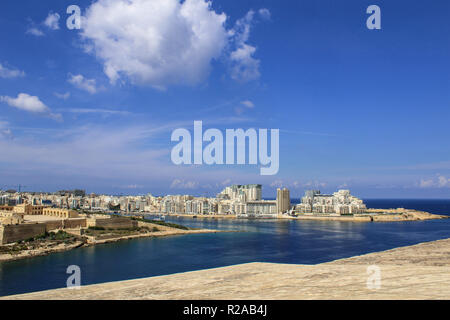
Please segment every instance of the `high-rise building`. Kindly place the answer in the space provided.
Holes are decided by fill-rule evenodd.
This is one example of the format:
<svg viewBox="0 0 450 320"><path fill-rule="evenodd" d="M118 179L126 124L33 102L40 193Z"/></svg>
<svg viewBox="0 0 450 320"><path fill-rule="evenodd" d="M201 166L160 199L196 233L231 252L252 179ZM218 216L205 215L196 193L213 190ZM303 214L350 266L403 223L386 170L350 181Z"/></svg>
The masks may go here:
<svg viewBox="0 0 450 320"><path fill-rule="evenodd" d="M295 211L298 213L313 213L336 214L355 214L364 213L367 209L362 200L351 195L349 190L340 190L332 194L322 194L317 190L310 190L305 192L305 196L302 198L302 202L296 206Z"/></svg>
<svg viewBox="0 0 450 320"><path fill-rule="evenodd" d="M260 201L262 198L262 185L256 184L251 184L247 185L234 185L226 188L216 197L223 199L238 200L243 202L252 201Z"/></svg>
<svg viewBox="0 0 450 320"><path fill-rule="evenodd" d="M277 213L284 213L290 210L290 193L288 189L286 188L282 189L278 188L277 191L277 197L276 201L277 209Z"/></svg>

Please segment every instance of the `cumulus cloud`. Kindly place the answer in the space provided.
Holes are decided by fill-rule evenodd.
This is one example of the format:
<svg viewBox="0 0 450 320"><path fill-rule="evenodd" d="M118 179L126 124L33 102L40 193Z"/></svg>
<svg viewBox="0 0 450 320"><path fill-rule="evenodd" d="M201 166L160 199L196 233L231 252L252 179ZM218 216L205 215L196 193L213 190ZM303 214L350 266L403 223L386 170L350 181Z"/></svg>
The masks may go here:
<svg viewBox="0 0 450 320"><path fill-rule="evenodd" d="M156 88L163 89L170 84L183 84L194 85L204 80L209 73L211 61L220 57L222 51L227 43L227 34L224 24L226 20L226 15L216 13L211 7L211 3L204 0L187 0L183 2L176 0L98 0L88 8L83 19L83 29L81 35L85 42L85 49L94 54L103 62L104 70L112 84L122 78L127 78L137 84L149 85Z"/></svg>
<svg viewBox="0 0 450 320"><path fill-rule="evenodd" d="M233 29L229 31L230 38L235 48L230 54L231 67L230 68L231 78L240 82L246 82L258 79L260 76L259 66L260 68L260 60L253 58L257 48L247 43L250 36L251 27L253 23L255 14L254 10L250 10L245 17L237 21Z"/></svg>
<svg viewBox="0 0 450 320"><path fill-rule="evenodd" d="M60 114L53 114L48 106L47 106L36 96L32 96L28 94L24 93L20 93L17 98L13 98L8 96L0 96L0 102L4 102L10 106L22 110L34 113L44 114L56 120L62 119Z"/></svg>
<svg viewBox="0 0 450 320"><path fill-rule="evenodd" d="M47 17L45 21L44 20L44 25L48 27L49 29L53 30L57 30L60 28L59 25L60 16L58 13L54 13L50 12Z"/></svg>
<svg viewBox="0 0 450 320"><path fill-rule="evenodd" d="M212 61L220 59L228 63L231 78L241 83L260 78L260 60L255 58L256 48L248 43L252 24L256 21L255 16L262 20L270 20L270 10L263 8L256 12L251 10L231 28L227 30L225 23L228 17L225 13L218 13L212 8L210 0L97 0L88 7L82 22L83 28L80 34L85 51L96 56L103 65L103 70L113 85L119 80L141 85L148 85L162 90L171 85L196 85L205 80L210 72Z"/></svg>
<svg viewBox="0 0 450 320"><path fill-rule="evenodd" d="M0 63L0 78L12 78L21 77L25 76L25 73L22 71L15 69L11 69L4 66Z"/></svg>
<svg viewBox="0 0 450 320"><path fill-rule="evenodd" d="M97 92L96 81L95 79L88 79L84 77L84 76L80 74L76 75L69 74L69 77L68 82L80 89L89 92L90 94L94 94Z"/></svg>

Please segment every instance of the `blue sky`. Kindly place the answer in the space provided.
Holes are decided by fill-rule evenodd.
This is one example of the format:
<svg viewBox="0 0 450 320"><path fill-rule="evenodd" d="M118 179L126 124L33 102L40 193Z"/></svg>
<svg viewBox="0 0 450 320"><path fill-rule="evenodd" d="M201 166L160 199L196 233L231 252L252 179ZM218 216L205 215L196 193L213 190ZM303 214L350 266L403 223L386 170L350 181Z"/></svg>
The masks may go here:
<svg viewBox="0 0 450 320"><path fill-rule="evenodd" d="M446 1L333 1L329 0L285 1L212 1L210 8L201 0L191 0L181 3L175 0L133 0L130 8L123 9L124 0L68 1L5 0L0 6L0 188L22 184L35 191L53 191L70 188L85 188L88 192L214 195L227 184L263 183L265 197L273 196L278 185L290 188L293 198L313 187L330 193L344 186L360 197L450 198L449 109L450 93L450 3ZM280 170L276 176L260 176L258 166L176 166L170 161L171 132L179 127L193 130L193 120L202 120L205 128L257 128L280 129ZM67 30L66 7L77 4L83 13L82 30ZM381 30L368 30L366 8L373 3L381 8ZM199 38L190 38L192 30L198 30Z"/></svg>

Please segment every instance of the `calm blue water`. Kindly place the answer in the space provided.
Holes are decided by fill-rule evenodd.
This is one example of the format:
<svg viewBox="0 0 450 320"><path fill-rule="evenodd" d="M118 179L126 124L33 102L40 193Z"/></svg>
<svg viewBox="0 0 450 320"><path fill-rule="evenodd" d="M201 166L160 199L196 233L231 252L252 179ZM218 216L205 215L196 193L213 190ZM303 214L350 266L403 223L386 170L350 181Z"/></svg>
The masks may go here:
<svg viewBox="0 0 450 320"><path fill-rule="evenodd" d="M252 262L269 262L303 264L314 264L382 250L450 237L450 219L416 222L374 223L360 223L325 221L290 221L244 220L208 220L184 218L171 218L167 221L179 223L192 227L226 230L239 230L244 232L178 236L155 239L139 239L87 248L30 259L0 263L0 296L64 287L67 279L66 268L70 265L78 265L82 270L82 285L168 274ZM368 207L378 207L382 208L401 207L420 209L436 213L449 214L450 200L367 200Z"/></svg>

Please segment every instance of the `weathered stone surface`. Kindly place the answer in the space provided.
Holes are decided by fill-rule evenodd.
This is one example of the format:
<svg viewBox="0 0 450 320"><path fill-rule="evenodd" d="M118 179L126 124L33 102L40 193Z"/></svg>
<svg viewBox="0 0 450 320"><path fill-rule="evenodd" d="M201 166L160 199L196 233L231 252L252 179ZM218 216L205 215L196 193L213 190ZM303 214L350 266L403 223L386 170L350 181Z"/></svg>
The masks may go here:
<svg viewBox="0 0 450 320"><path fill-rule="evenodd" d="M5 244L14 242L37 236L45 233L46 229L45 224L21 224L19 225L6 225L4 226L0 225L0 244Z"/></svg>
<svg viewBox="0 0 450 320"><path fill-rule="evenodd" d="M261 263L255 263L142 279L86 286L78 290L60 289L8 297L4 299L181 299L224 299L228 300L241 299L406 299L450 299L450 239L438 241L345 259L317 265L296 265ZM381 272L381 289L368 289L367 284L368 277L367 268L371 265L377 265Z"/></svg>

